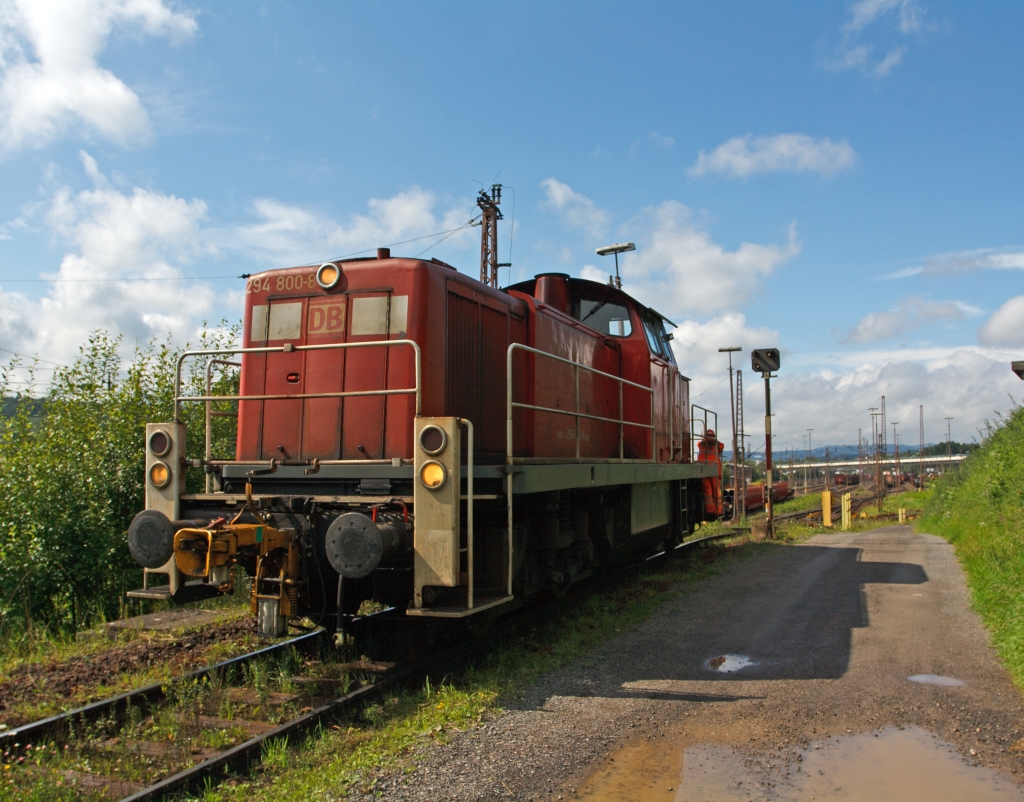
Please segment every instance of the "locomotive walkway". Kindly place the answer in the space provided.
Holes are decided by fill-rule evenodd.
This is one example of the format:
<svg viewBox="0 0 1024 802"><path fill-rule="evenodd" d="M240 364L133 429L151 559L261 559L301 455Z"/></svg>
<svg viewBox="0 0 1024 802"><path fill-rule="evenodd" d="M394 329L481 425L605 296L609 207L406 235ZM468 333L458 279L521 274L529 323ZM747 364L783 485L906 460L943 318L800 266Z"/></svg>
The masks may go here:
<svg viewBox="0 0 1024 802"><path fill-rule="evenodd" d="M898 788L898 799L1024 799L1016 781L1024 778L1023 704L970 606L964 579L951 547L938 537L916 534L903 525L862 532L822 535L794 548L764 545L755 557L732 565L634 630L616 637L594 654L540 680L507 714L418 756L412 773L392 776L376 791L391 799L781 799L835 796L834 782L843 786L843 798L887 798L886 789Z"/></svg>

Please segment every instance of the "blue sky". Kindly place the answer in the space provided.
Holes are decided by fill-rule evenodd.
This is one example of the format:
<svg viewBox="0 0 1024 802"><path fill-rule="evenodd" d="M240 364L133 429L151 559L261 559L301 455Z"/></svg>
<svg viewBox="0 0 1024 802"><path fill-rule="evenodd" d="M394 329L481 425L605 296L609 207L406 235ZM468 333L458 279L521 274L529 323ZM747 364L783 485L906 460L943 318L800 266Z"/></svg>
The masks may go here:
<svg viewBox="0 0 1024 802"><path fill-rule="evenodd" d="M817 443L854 443L879 395L915 444L918 405L924 405L928 441L945 438L944 415L953 415L953 437L965 440L1021 391L1006 362L1024 354L1022 92L1024 6L903 0L797 3L211 3L146 0L0 0L0 348L67 363L93 328L122 332L130 342L155 336L193 337L200 321L239 318L242 282L224 276L335 257L461 226L474 214L474 193L496 178L506 186L501 256L517 280L551 269L600 278L611 268L593 248L628 238L639 250L622 262L625 287L679 323L675 344L695 400L728 412L722 345L781 346L785 363L775 386L777 447L800 446L802 431L813 426ZM469 228L427 251L475 275L479 230ZM759 429L760 388L747 371L748 432ZM415 256L436 241L426 238L394 249Z"/></svg>

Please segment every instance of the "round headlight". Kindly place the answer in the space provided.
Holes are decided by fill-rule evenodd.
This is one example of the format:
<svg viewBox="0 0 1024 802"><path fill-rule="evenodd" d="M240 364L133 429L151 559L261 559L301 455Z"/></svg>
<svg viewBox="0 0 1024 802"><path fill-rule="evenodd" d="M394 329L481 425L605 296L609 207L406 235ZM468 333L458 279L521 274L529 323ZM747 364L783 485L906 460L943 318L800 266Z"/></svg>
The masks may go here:
<svg viewBox="0 0 1024 802"><path fill-rule="evenodd" d="M316 274L316 280L319 286L325 289L332 289L337 285L342 275L340 267L334 263L330 262L321 265Z"/></svg>
<svg viewBox="0 0 1024 802"><path fill-rule="evenodd" d="M447 444L447 434L442 428L436 425L431 424L424 427L421 431L419 437L420 446L428 454L435 455L443 451Z"/></svg>
<svg viewBox="0 0 1024 802"><path fill-rule="evenodd" d="M166 463L157 461L149 468L149 477L150 481L155 487L160 488L166 487L171 482L172 474L170 467Z"/></svg>
<svg viewBox="0 0 1024 802"><path fill-rule="evenodd" d="M420 480L428 489L435 490L439 489L445 484L447 477L447 472L443 465L435 461L427 461L421 467L419 473Z"/></svg>
<svg viewBox="0 0 1024 802"><path fill-rule="evenodd" d="M161 430L157 430L149 437L149 448L152 453L157 456L164 456L171 450L171 439L167 433Z"/></svg>

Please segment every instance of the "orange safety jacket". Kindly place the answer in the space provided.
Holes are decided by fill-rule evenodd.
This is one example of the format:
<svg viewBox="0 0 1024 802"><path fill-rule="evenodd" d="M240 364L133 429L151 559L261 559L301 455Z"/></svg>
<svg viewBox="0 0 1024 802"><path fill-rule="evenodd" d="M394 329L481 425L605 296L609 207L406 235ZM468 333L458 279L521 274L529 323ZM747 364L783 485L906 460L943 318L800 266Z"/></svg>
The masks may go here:
<svg viewBox="0 0 1024 802"><path fill-rule="evenodd" d="M722 477L722 463L721 456L725 445L712 436L705 436L698 444L698 455L697 460L701 462L714 462L718 465L717 477L701 479L702 496L705 519L721 516L723 511L721 499L720 488Z"/></svg>

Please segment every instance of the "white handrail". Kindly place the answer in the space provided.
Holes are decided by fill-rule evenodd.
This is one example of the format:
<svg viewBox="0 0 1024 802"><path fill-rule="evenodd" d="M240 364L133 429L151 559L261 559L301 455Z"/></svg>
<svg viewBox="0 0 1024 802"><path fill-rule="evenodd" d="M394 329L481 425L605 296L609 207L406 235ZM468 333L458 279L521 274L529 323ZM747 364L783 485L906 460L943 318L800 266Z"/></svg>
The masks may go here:
<svg viewBox="0 0 1024 802"><path fill-rule="evenodd" d="M645 386L583 364L519 343L511 343L507 350L506 380L507 386L507 423L506 427L507 445L506 459L508 464L514 463L513 410L519 408L572 416L576 419L576 458L580 459L580 444L581 440L579 422L581 418L619 424L619 461L624 461L624 426L632 426L651 430L651 455L650 462L656 462L656 445L655 398L653 388ZM536 354L571 366L574 370L575 398L574 410L565 410L522 403L513 401L513 354L515 350ZM581 368L591 373L613 380L618 383L619 407L619 418L612 418L582 413L579 409L579 372ZM624 420L623 397L623 385L631 386L649 393L651 397L651 424L645 424Z"/></svg>
<svg viewBox="0 0 1024 802"><path fill-rule="evenodd" d="M384 395L414 394L416 399L416 416L422 415L421 351L417 342L407 339L372 341L349 343L333 343L313 345L294 345L289 343L281 346L186 351L179 356L176 367L173 421L180 422L180 405L182 401L209 402L220 400L290 400L320 398L339 398ZM413 348L415 359L415 386L409 388L321 393L241 395L217 395L187 396L181 395L181 375L184 359L194 356L213 356L252 353L267 353L374 347L389 347L405 345Z"/></svg>
<svg viewBox="0 0 1024 802"><path fill-rule="evenodd" d="M468 582L467 607L471 610L474 606L474 483L474 430L472 422L464 418L458 418L460 424L466 426L468 438L467 443L467 544L467 564Z"/></svg>

